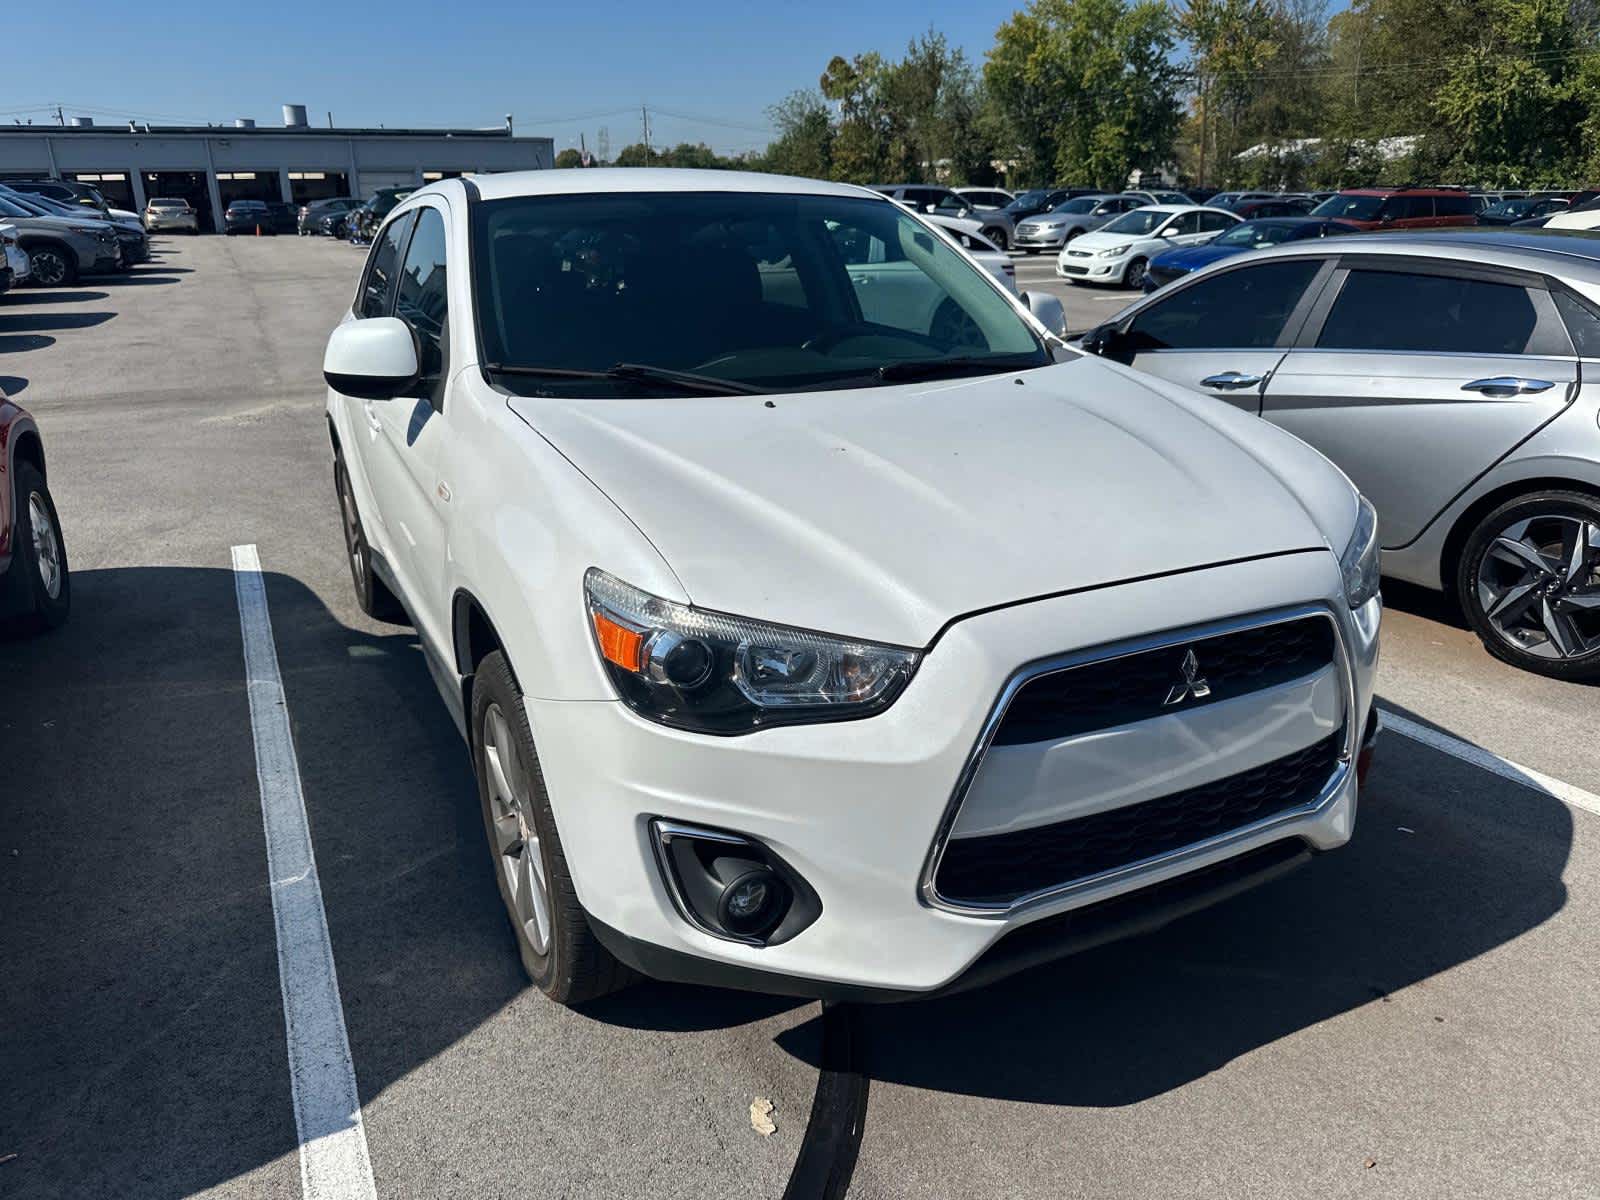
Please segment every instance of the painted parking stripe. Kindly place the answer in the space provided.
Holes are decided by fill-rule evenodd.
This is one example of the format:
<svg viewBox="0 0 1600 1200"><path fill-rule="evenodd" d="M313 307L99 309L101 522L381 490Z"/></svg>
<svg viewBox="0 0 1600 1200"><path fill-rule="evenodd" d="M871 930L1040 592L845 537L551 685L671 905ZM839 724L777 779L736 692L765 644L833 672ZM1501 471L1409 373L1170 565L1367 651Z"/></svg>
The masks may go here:
<svg viewBox="0 0 1600 1200"><path fill-rule="evenodd" d="M375 1191L358 1092L282 682L258 555L255 545L233 546L232 555L266 845L293 1103L298 1134L303 1195L308 1200L375 1200Z"/></svg>
<svg viewBox="0 0 1600 1200"><path fill-rule="evenodd" d="M1600 815L1600 796L1579 787L1517 763L1476 745L1451 736L1401 716L1388 709L1382 709L1384 728L1469 763L1493 774L1545 793L1575 808Z"/></svg>

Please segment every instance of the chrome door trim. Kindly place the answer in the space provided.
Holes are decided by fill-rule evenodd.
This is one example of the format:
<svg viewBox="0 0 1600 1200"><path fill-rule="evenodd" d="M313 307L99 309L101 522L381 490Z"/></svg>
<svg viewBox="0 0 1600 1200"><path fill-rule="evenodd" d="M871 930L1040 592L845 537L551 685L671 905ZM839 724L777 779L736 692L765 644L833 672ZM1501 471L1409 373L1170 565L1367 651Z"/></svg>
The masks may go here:
<svg viewBox="0 0 1600 1200"><path fill-rule="evenodd" d="M1042 659L1018 668L1003 686L962 769L942 815L919 878L919 901L925 906L951 914L1000 920L1050 907L1063 907L1071 897L1109 882L1134 878L1197 858L1281 826L1291 825L1324 810L1339 796L1353 770L1362 730L1358 727L1354 670L1341 623L1329 605L1313 603L1163 632ZM1313 801L1187 846L1092 875L1039 889L1007 903L980 904L951 901L938 892L936 879L961 807L1013 699L1024 685L1040 677L1087 665L1226 634L1319 616L1331 624L1345 714L1345 738L1333 774Z"/></svg>

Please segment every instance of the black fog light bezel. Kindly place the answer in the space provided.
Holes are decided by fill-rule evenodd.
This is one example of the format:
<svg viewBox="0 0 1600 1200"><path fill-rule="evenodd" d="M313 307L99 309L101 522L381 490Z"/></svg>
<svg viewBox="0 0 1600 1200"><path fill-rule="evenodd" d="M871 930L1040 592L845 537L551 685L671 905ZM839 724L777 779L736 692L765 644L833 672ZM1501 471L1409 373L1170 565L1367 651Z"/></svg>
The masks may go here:
<svg viewBox="0 0 1600 1200"><path fill-rule="evenodd" d="M712 937L759 948L787 942L814 922L822 911L821 899L799 873L768 847L758 841L738 833L653 817L649 823L651 840L668 894L680 916L690 925ZM772 913L742 929L728 919L725 901L733 886L755 872L770 875L775 897Z"/></svg>

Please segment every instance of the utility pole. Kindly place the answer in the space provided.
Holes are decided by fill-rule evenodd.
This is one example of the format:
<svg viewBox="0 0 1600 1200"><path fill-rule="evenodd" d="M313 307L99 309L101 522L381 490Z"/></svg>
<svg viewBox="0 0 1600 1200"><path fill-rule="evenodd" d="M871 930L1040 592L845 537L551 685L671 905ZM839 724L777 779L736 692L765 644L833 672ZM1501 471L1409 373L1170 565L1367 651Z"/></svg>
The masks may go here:
<svg viewBox="0 0 1600 1200"><path fill-rule="evenodd" d="M641 110L642 131L644 150L644 165L650 165L651 154L650 143L650 129L647 108L642 103Z"/></svg>
<svg viewBox="0 0 1600 1200"><path fill-rule="evenodd" d="M58 125L64 127L65 125L64 115L61 104L56 105L56 113Z"/></svg>

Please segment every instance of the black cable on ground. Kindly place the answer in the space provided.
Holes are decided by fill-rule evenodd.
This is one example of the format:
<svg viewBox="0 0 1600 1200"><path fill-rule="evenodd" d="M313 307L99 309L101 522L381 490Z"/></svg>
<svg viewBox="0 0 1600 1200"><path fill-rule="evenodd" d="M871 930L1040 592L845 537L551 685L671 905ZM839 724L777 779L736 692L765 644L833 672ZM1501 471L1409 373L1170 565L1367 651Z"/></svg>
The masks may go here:
<svg viewBox="0 0 1600 1200"><path fill-rule="evenodd" d="M811 1112L796 1162L782 1200L843 1200L854 1172L863 1133L868 1099L869 1081L865 1066L865 1049L859 1013L854 1005L823 1004L820 1070Z"/></svg>

